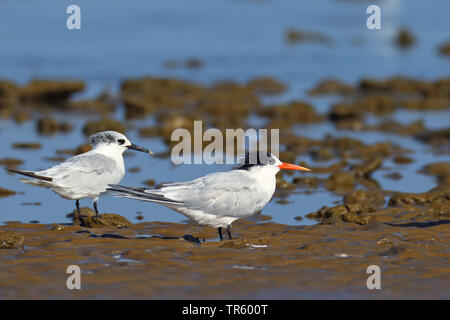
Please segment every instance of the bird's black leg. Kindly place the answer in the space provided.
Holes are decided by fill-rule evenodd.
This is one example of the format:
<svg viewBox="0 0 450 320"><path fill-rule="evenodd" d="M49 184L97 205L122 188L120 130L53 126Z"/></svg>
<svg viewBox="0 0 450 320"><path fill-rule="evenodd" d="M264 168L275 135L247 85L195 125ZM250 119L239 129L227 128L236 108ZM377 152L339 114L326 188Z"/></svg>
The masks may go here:
<svg viewBox="0 0 450 320"><path fill-rule="evenodd" d="M82 218L81 215L80 209L79 200L76 200L76 212L74 212L73 220L74 224L80 224Z"/></svg>
<svg viewBox="0 0 450 320"><path fill-rule="evenodd" d="M218 227L218 230L220 241L223 241L222 228L223 227Z"/></svg>
<svg viewBox="0 0 450 320"><path fill-rule="evenodd" d="M93 205L95 210L96 216L97 218L99 213L97 205L97 201L94 201Z"/></svg>
<svg viewBox="0 0 450 320"><path fill-rule="evenodd" d="M231 240L232 239L231 228L231 224L227 226L227 230L228 238Z"/></svg>
<svg viewBox="0 0 450 320"><path fill-rule="evenodd" d="M76 206L79 218L80 217L81 217L80 207L79 204L79 200L76 200Z"/></svg>

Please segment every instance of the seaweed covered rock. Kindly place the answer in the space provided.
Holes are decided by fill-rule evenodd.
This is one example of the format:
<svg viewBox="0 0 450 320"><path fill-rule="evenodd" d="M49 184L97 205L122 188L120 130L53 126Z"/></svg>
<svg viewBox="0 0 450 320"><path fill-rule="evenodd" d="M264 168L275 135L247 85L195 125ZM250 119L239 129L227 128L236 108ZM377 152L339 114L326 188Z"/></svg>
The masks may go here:
<svg viewBox="0 0 450 320"><path fill-rule="evenodd" d="M300 101L294 101L288 104L276 105L260 109L259 114L260 115L268 118L272 121L278 121L288 123L305 123L318 122L323 121L324 117L316 112L313 106L308 103Z"/></svg>
<svg viewBox="0 0 450 320"><path fill-rule="evenodd" d="M82 207L80 210L80 215L78 215L78 211L76 209L70 214L68 216L73 219L74 225L80 225L84 227L93 228L125 228L130 226L131 224L126 218L117 214L101 214L97 216L94 211L90 208L86 207Z"/></svg>
<svg viewBox="0 0 450 320"><path fill-rule="evenodd" d="M276 95L281 93L285 91L286 90L286 86L273 77L262 77L258 78L255 78L248 82L247 85L248 88L256 93L261 94L272 95Z"/></svg>
<svg viewBox="0 0 450 320"><path fill-rule="evenodd" d="M375 158L367 160L361 164L355 165L351 167L351 170L354 175L359 177L363 176L366 177L370 177L371 174L376 170L382 166L383 160L381 157L375 157Z"/></svg>
<svg viewBox="0 0 450 320"><path fill-rule="evenodd" d="M43 134L48 135L53 134L57 132L62 132L66 133L71 131L73 127L70 123L66 122L59 122L52 118L41 118L37 120L36 125L36 130L39 134Z"/></svg>
<svg viewBox="0 0 450 320"><path fill-rule="evenodd" d="M20 165L23 164L24 161L20 159L15 158L11 158L7 157L9 158L1 158L0 161L0 166L4 166L8 168L15 168Z"/></svg>
<svg viewBox="0 0 450 320"><path fill-rule="evenodd" d="M444 152L450 152L450 128L443 128L445 129L430 130L426 130L416 134L415 137L419 140L430 145L439 150L440 148Z"/></svg>
<svg viewBox="0 0 450 320"><path fill-rule="evenodd" d="M109 227L118 228L126 228L132 224L124 217L116 214L102 214L97 217L95 216L86 217L82 217L81 222L81 226L92 228L111 228Z"/></svg>
<svg viewBox="0 0 450 320"><path fill-rule="evenodd" d="M19 87L17 86L12 82L4 80L0 80L0 116L1 116L3 112L5 116L9 114L10 114L10 112L6 113L6 112L14 107L18 104L19 96Z"/></svg>
<svg viewBox="0 0 450 320"><path fill-rule="evenodd" d="M0 187L0 198L3 197L11 196L12 195L16 194L16 192L11 190Z"/></svg>
<svg viewBox="0 0 450 320"><path fill-rule="evenodd" d="M20 101L27 104L43 105L42 104L55 106L56 107L61 107L65 105L73 94L84 90L85 86L83 82L79 81L68 81L46 80L33 80L24 87L20 89Z"/></svg>
<svg viewBox="0 0 450 320"><path fill-rule="evenodd" d="M334 104L330 111L328 115L329 119L332 121L355 120L359 120L362 119L363 115L363 109L355 105L351 104L344 103Z"/></svg>
<svg viewBox="0 0 450 320"><path fill-rule="evenodd" d="M95 113L106 114L115 111L116 107L116 98L112 97L108 91L103 91L99 96L94 99L87 99L72 101L68 104L67 108L72 111L77 111L87 113Z"/></svg>
<svg viewBox="0 0 450 320"><path fill-rule="evenodd" d="M338 95L350 95L355 92L355 88L351 85L334 78L330 78L324 80L319 83L312 89L308 91L308 94L312 96L325 95L335 94Z"/></svg>
<svg viewBox="0 0 450 320"><path fill-rule="evenodd" d="M409 30L405 28L400 28L402 29L399 29L397 34L395 37L395 42L398 47L403 48L408 48L412 46L416 43L416 39L414 35Z"/></svg>
<svg viewBox="0 0 450 320"><path fill-rule="evenodd" d="M430 175L434 176L438 179L437 180L440 185L445 185L450 186L450 163L448 162L436 162L438 163L433 163L425 166L422 168L420 172Z"/></svg>
<svg viewBox="0 0 450 320"><path fill-rule="evenodd" d="M14 249L18 248L22 246L24 241L24 237L23 235L16 232L5 230L0 229L0 249Z"/></svg>
<svg viewBox="0 0 450 320"><path fill-rule="evenodd" d="M413 193L401 193L393 195L389 200L388 205L394 207L398 206L403 207L411 205L418 206L423 206L446 205L450 208L450 189L437 192ZM450 209L449 212L450 215Z"/></svg>
<svg viewBox="0 0 450 320"><path fill-rule="evenodd" d="M325 180L325 187L327 190L341 192L349 191L354 189L356 185L356 182L354 177L352 174L343 172L338 172L340 173L335 173L331 175L328 179Z"/></svg>
<svg viewBox="0 0 450 320"><path fill-rule="evenodd" d="M318 43L328 45L332 43L332 38L327 35L319 32L305 31L297 29L291 28L286 31L285 36L286 42L290 44L297 44L307 42Z"/></svg>
<svg viewBox="0 0 450 320"><path fill-rule="evenodd" d="M450 40L447 40L446 42L439 46L438 51L441 55L445 56L450 57Z"/></svg>
<svg viewBox="0 0 450 320"><path fill-rule="evenodd" d="M194 102L200 93L205 89L201 86L177 79L163 78L149 78L131 79L125 80L121 86L121 98L125 106L128 118L140 116L154 112L157 108L180 108L185 106Z"/></svg>
<svg viewBox="0 0 450 320"><path fill-rule="evenodd" d="M12 146L15 149L38 149L42 148L42 145L40 143L34 142L15 142L17 143L13 143Z"/></svg>
<svg viewBox="0 0 450 320"><path fill-rule="evenodd" d="M344 204L363 204L371 207L369 208L377 209L383 207L386 201L382 192L377 190L355 190L348 193L343 197Z"/></svg>
<svg viewBox="0 0 450 320"><path fill-rule="evenodd" d="M366 214L375 210L372 206L364 204L358 203L352 204L345 204L332 207L323 206L320 210L315 212L307 214L306 217L311 219L318 220L320 224L333 224L346 222L349 223L353 223L363 225L368 223L371 221L371 217Z"/></svg>
<svg viewBox="0 0 450 320"><path fill-rule="evenodd" d="M243 127L250 111L259 108L260 100L257 93L261 90L267 93L281 90L279 83L276 90L274 83L268 84L269 80L265 79L244 86L234 82L220 82L210 87L200 85L177 79L163 78L142 78L127 80L121 84L121 98L125 106L127 118L140 117L155 113L157 117L168 115L183 117L192 117L196 119L202 119L212 126L219 128Z"/></svg>
<svg viewBox="0 0 450 320"><path fill-rule="evenodd" d="M89 136L98 132L111 130L119 132L125 132L125 126L119 121L112 119L109 118L105 118L97 121L89 121L84 125L83 129L83 133L88 136Z"/></svg>

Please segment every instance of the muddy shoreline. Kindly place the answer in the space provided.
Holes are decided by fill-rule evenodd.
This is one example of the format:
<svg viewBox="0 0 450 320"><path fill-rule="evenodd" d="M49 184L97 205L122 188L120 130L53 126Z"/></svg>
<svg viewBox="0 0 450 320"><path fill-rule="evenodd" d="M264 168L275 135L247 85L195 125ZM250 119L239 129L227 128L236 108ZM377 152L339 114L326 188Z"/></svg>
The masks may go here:
<svg viewBox="0 0 450 320"><path fill-rule="evenodd" d="M0 236L15 236L17 248L0 250L0 262L2 266L0 277L0 299L78 298L191 299L264 298L275 299L310 298L431 298L448 299L450 290L450 219L443 220L416 221L421 219L404 219L388 222L375 218L364 224L342 222L302 226L290 226L270 222L238 221L233 224L234 240L217 241L216 229L190 224L147 222L132 224L91 224L91 228L67 224L33 224L10 222L0 227ZM68 290L66 268L74 264L80 266L82 273L82 290ZM381 269L381 290L368 290L365 284L369 275L365 272L369 265L378 265ZM381 210L371 215L389 217ZM417 213L427 212L417 207ZM108 216L108 222L115 220Z"/></svg>
<svg viewBox="0 0 450 320"><path fill-rule="evenodd" d="M22 86L0 80L0 117L18 122L34 121L37 135L44 138L74 130L73 122L55 120L51 114L94 114L80 128L84 136L103 130L134 131L142 138L160 138L166 150L155 156L169 161L170 135L176 127L193 131L193 120L204 119L204 125L220 129L246 127L249 119L254 116L266 121L262 128L280 128L280 159L312 168L310 175L278 174L274 201L283 205L290 195L300 191L305 193L326 192L341 197L331 205L318 207L307 215L290 213L297 221L306 218L317 220L317 224L310 226L295 226L271 222L276 213L268 209L249 220L234 222L233 228L234 239L219 242L215 228L197 226L191 223L131 222L119 215L107 214L94 218L90 209L83 209L83 217L75 217L73 224L50 224L7 222L0 226L0 299L83 298L217 299L236 298L260 299L323 298L450 298L450 169L446 161L437 161L423 166L418 173L434 178L435 188L421 193L406 193L385 188L373 177L377 171L384 171L384 176L393 181L402 179L397 167L414 163L417 153L391 141L368 143L362 139L330 135L317 139L297 135L294 126L330 124L338 131L356 132L377 131L411 138L427 146L432 154L447 154L450 139L448 129L431 130L420 121L402 124L384 117L400 110L442 111L450 108L450 80L446 78L429 81L400 77L381 79L361 79L357 84L348 84L335 79L325 79L308 91L311 96L334 95L340 98L327 112L319 113L312 103L296 100L285 103L264 104L261 95L277 95L287 89L284 84L271 77L256 78L247 83L223 82L205 86L177 79L147 77L124 80L117 96L105 92L95 99L73 101L72 95L84 89L84 82L36 80ZM66 267L77 264L82 269L82 290L67 290ZM369 290L366 285L369 265L378 265L381 269L381 290ZM59 162L71 155L86 152L90 146L82 144L75 148L58 148L52 161ZM41 149L42 144L31 141L15 141L11 150ZM0 164L5 167L22 167L25 161L15 157L1 157ZM19 192L1 184L0 197L16 197ZM132 120L136 118L152 117L156 123L136 126ZM123 109L125 119L114 119L113 112L119 104ZM146 213L136 212L140 219L151 219L151 207ZM161 184L150 175L144 183L154 185ZM142 171L139 166L129 168L130 173ZM368 121L369 117L378 117L378 123ZM298 162L306 157L309 163Z"/></svg>

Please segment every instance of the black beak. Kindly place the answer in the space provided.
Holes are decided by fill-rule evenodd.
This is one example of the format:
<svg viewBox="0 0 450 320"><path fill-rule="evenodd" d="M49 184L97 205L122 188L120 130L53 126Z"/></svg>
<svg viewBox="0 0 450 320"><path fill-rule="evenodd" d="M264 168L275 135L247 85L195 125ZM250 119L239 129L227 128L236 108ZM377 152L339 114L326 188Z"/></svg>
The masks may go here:
<svg viewBox="0 0 450 320"><path fill-rule="evenodd" d="M147 153L152 154L153 154L153 152L143 147L139 146L135 144L132 144L126 148L129 148L127 149L134 150Z"/></svg>

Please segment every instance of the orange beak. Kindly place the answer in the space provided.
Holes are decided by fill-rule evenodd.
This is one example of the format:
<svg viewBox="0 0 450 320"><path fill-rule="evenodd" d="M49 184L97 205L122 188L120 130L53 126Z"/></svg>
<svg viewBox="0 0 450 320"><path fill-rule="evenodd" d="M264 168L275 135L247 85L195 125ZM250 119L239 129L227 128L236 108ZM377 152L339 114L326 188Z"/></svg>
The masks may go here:
<svg viewBox="0 0 450 320"><path fill-rule="evenodd" d="M282 164L278 166L281 169L297 170L306 171L311 171L310 169L303 167L283 162Z"/></svg>

